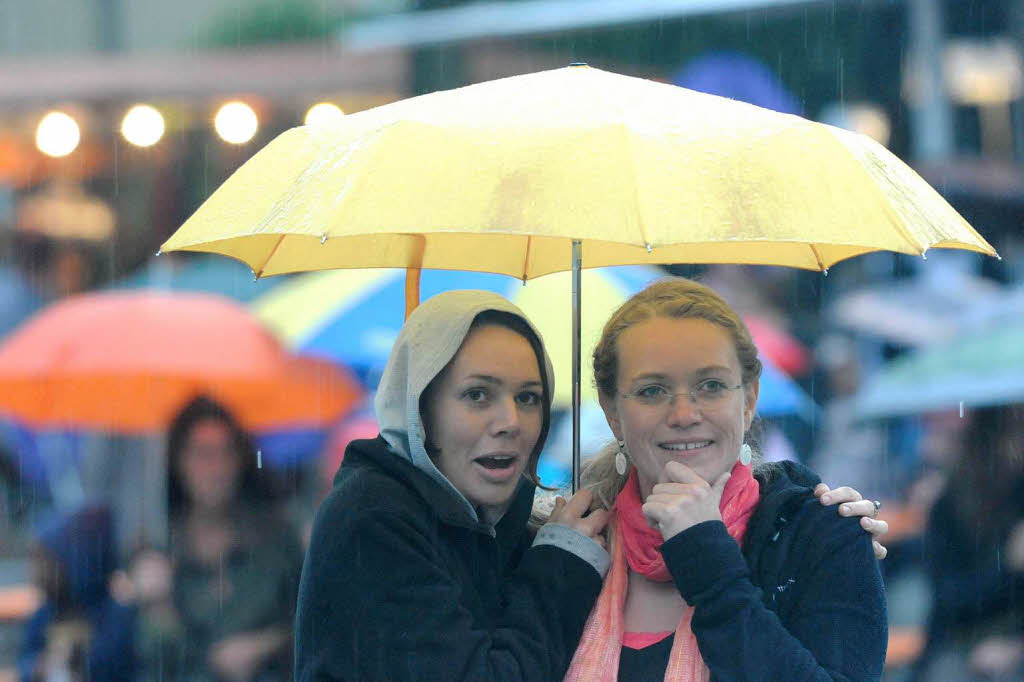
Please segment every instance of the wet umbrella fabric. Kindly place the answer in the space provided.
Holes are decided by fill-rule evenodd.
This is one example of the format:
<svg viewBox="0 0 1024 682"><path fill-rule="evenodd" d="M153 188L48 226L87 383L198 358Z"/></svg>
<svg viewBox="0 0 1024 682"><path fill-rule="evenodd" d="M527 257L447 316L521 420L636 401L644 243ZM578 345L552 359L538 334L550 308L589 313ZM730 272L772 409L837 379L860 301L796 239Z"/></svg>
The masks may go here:
<svg viewBox="0 0 1024 682"><path fill-rule="evenodd" d="M862 418L903 416L933 411L978 407L1024 402L1024 322L1019 318L1012 322L979 327L946 343L925 349L893 361L872 378L857 397L856 412Z"/></svg>
<svg viewBox="0 0 1024 682"><path fill-rule="evenodd" d="M236 171L162 247L235 256L261 275L331 268L384 267L438 268L503 273L526 279L571 268L572 242L581 242L585 267L645 263L749 263L823 269L842 259L881 249L920 255L931 247L956 247L993 254L991 247L923 179L883 147L866 136L724 98L581 66L507 78L405 100L347 116L335 123L297 127L280 135Z"/></svg>
<svg viewBox="0 0 1024 682"><path fill-rule="evenodd" d="M361 397L362 390L342 369L312 358L295 358L241 306L217 296L188 294L100 293L73 297L46 309L19 328L0 346L0 413L36 428L68 428L140 433L164 429L176 411L197 394L207 394L228 406L251 431L328 425L349 410Z"/></svg>

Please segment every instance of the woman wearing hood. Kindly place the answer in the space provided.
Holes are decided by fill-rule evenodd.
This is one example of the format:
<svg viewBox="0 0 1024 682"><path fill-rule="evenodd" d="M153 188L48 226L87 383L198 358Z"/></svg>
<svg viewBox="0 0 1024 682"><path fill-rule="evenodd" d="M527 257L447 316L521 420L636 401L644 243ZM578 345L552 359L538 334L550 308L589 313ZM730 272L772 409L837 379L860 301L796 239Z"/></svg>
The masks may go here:
<svg viewBox="0 0 1024 682"><path fill-rule="evenodd" d="M497 295L459 290L430 298L412 313L396 341L374 401L381 436L350 444L331 492L318 510L300 584L296 629L296 680L553 680L564 675L606 571L609 559L598 538L608 518L605 511L584 515L592 500L589 493L578 494L567 504L559 502L550 522L531 539L527 530L537 482L536 467L549 425L552 369L537 332L516 307Z"/></svg>

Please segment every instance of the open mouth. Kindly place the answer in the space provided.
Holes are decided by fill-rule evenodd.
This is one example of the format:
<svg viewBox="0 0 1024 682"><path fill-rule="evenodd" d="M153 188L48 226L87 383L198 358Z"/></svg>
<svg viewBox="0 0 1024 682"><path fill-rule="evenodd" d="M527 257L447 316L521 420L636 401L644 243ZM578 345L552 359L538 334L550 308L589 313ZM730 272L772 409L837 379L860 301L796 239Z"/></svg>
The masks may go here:
<svg viewBox="0 0 1024 682"><path fill-rule="evenodd" d="M510 455L493 455L476 458L475 461L485 468L491 470L505 470L514 467L517 458Z"/></svg>

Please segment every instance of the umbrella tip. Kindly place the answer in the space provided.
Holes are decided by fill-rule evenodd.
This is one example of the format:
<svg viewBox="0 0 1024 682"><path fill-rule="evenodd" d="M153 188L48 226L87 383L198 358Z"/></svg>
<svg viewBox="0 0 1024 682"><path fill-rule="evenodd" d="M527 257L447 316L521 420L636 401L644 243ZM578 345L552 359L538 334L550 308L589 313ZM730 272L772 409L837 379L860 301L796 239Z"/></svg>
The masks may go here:
<svg viewBox="0 0 1024 682"><path fill-rule="evenodd" d="M155 255L156 257L160 257L162 254L162 250L160 249L159 248Z"/></svg>
<svg viewBox="0 0 1024 682"><path fill-rule="evenodd" d="M645 247L648 254L652 253L652 247L650 243L645 243Z"/></svg>
<svg viewBox="0 0 1024 682"><path fill-rule="evenodd" d="M822 270L824 276L827 277L829 273L828 268L826 268Z"/></svg>
<svg viewBox="0 0 1024 682"><path fill-rule="evenodd" d="M321 236L321 238L320 243L323 244L326 242L327 238L327 234L325 233L324 232Z"/></svg>

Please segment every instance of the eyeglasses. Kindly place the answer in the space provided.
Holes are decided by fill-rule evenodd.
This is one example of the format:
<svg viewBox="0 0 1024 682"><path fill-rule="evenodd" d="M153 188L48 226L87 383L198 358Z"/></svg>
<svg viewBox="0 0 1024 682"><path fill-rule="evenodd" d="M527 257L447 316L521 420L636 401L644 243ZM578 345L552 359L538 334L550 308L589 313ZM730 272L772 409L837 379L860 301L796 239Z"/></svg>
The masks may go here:
<svg viewBox="0 0 1024 682"><path fill-rule="evenodd" d="M730 386L717 379L705 379L697 384L690 390L674 393L669 391L666 387L659 384L649 384L620 395L624 398L633 400L640 405L653 408L663 408L675 405L677 397L685 395L689 397L694 405L702 409L712 410L722 405L731 392L742 388L742 383L735 386Z"/></svg>

